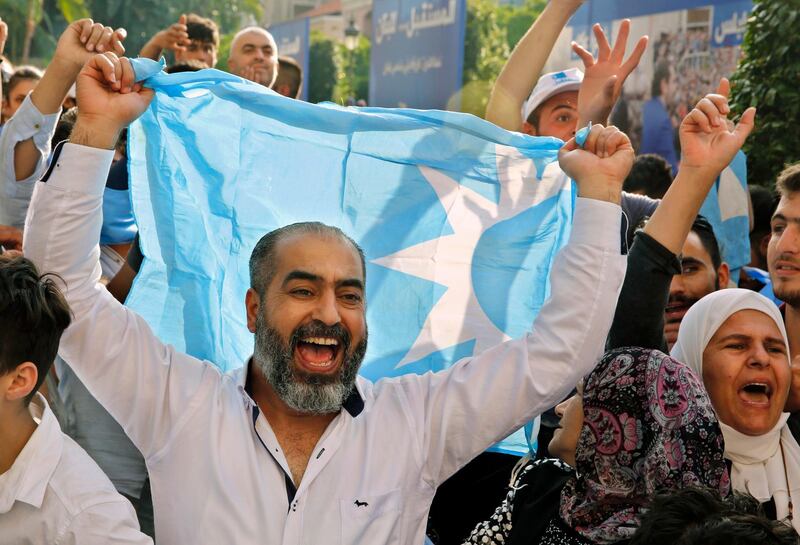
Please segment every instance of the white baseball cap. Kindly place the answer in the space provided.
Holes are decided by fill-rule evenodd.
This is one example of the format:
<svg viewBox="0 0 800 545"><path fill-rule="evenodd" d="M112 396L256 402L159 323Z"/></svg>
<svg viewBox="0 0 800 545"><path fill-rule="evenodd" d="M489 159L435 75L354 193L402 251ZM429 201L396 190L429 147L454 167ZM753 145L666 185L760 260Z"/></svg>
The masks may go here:
<svg viewBox="0 0 800 545"><path fill-rule="evenodd" d="M548 99L559 93L579 90L585 74L580 69L572 68L564 71L548 73L542 76L538 81L534 89L522 108L522 119L524 123L533 111Z"/></svg>

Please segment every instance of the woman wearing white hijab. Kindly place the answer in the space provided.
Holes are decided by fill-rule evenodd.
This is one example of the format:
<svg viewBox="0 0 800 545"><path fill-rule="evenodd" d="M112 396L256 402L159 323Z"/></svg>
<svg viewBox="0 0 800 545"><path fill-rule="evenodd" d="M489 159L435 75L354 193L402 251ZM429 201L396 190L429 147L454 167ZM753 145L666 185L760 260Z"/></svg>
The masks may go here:
<svg viewBox="0 0 800 545"><path fill-rule="evenodd" d="M782 316L774 303L757 293L741 289L725 289L708 295L692 306L683 319L672 357L686 364L702 377L720 422L725 442L725 457L732 462L731 480L734 490L751 494L761 503L774 502L776 519L790 521L796 531L800 532L800 447L786 424L789 414L783 412L791 382L788 343Z"/></svg>

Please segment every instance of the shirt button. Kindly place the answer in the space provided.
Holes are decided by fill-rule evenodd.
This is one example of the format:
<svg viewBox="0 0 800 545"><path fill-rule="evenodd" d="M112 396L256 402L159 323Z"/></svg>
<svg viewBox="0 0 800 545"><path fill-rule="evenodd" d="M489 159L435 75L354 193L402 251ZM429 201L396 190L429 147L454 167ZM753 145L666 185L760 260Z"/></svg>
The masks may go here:
<svg viewBox="0 0 800 545"><path fill-rule="evenodd" d="M40 124L36 123L35 125L34 123L34 128L36 129L40 129Z"/></svg>

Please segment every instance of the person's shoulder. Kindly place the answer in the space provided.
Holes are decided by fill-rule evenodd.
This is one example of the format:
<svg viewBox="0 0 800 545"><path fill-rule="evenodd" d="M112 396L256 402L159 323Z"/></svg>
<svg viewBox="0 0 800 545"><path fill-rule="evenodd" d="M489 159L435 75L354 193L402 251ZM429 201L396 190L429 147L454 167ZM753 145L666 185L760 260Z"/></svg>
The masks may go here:
<svg viewBox="0 0 800 545"><path fill-rule="evenodd" d="M660 201L649 197L645 195L636 194L622 191L621 206L628 216L632 223L636 225L643 216L652 216Z"/></svg>
<svg viewBox="0 0 800 545"><path fill-rule="evenodd" d="M514 482L514 486L519 486L525 484L531 484L541 479L544 482L550 482L554 479L564 478L568 478L574 473L574 469L569 465L559 459L551 458L543 459L531 460L519 468Z"/></svg>
<svg viewBox="0 0 800 545"><path fill-rule="evenodd" d="M128 501L119 494L107 476L85 451L67 435L62 433L64 441L61 457L49 481L44 501L52 503L51 508L63 511L68 517L73 518L82 512L97 505L118 502L123 503Z"/></svg>

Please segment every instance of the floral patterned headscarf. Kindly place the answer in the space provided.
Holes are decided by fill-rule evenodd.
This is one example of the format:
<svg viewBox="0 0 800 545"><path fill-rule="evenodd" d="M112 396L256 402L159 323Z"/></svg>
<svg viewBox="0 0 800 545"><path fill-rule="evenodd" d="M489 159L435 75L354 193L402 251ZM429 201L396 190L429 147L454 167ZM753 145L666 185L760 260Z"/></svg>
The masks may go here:
<svg viewBox="0 0 800 545"><path fill-rule="evenodd" d="M724 445L721 430L702 382L687 366L658 351L638 348L622 348L607 353L586 381L583 394L584 422L576 451L576 476L568 481L561 494L560 516L569 526L593 543L608 544L629 539L639 526L639 518L653 494L691 486L711 487L724 496L730 492L730 480L723 457Z"/></svg>

